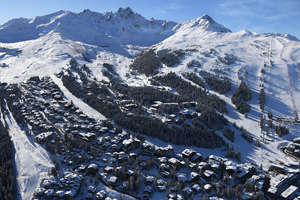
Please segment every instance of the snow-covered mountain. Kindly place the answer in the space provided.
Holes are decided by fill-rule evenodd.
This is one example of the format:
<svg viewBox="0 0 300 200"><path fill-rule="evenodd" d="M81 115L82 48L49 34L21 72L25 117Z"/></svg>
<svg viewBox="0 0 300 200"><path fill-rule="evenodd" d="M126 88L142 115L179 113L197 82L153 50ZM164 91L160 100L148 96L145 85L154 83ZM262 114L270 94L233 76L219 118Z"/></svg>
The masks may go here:
<svg viewBox="0 0 300 200"><path fill-rule="evenodd" d="M130 87L145 86L180 96L180 87L174 88L167 84L157 84L161 77L175 73L184 82L192 87L204 89L208 94L213 95L225 102L228 112L223 114L229 123L228 127L239 132L235 125L246 129L257 145L247 143L241 135L236 133L235 142L231 141L222 136L221 131L216 130L216 134L221 135L227 144L242 153L242 161L250 161L267 167L272 163L285 163L289 165L296 164L295 160L282 152L279 148L300 134L299 123L294 123L299 114L300 104L300 41L291 35L281 34L256 33L244 30L237 32L233 32L207 15L182 23L171 22L163 20L147 19L128 8L121 8L116 12L99 13L88 10L78 13L63 11L30 19L21 18L12 20L0 26L0 82L16 83L25 81L33 76L50 76L63 92L68 99L74 101L77 106L88 114L100 114L81 101L82 97L74 95L54 74L58 73L71 79L77 80L78 85L83 84L79 77L81 73L73 69L68 71L70 67L70 61L75 59L79 66L86 65L91 72L91 80L109 82L110 91L116 96L112 83L115 78ZM252 99L247 101L251 109L246 115L238 112L232 98L242 81L251 89ZM261 132L259 120L268 118L268 113L272 113L274 117L274 124L287 126L291 133L283 137L278 137L267 124ZM212 76L221 82L228 79L232 86L228 90L220 92L207 76ZM265 102L263 110L260 105L260 97L262 89L265 93ZM20 139L14 134L13 140L21 148ZM152 117L161 117L164 124L167 120L166 116L156 115ZM218 149L212 152L223 156L222 150ZM20 154L20 167L28 162L23 160ZM34 159L36 168L40 167L39 159ZM16 124L13 120L12 130L18 130ZM211 152L212 151L198 147L198 151ZM42 160L44 166L52 166ZM187 77L187 74L193 74L193 78ZM150 70L146 67L155 67ZM158 81L154 85L153 80ZM44 154L43 159L48 158ZM36 185L38 179L34 179ZM24 174L26 178L26 169Z"/></svg>
<svg viewBox="0 0 300 200"><path fill-rule="evenodd" d="M173 33L172 29L177 23L161 20L156 20L154 19L148 20L138 14L133 12L130 8L120 8L116 13L108 12L103 14L101 13L93 12L87 9L79 13L75 13L68 11L61 11L51 14L31 19L25 19L23 18L11 20L0 27L0 42L8 42L10 43L36 39L53 32L58 33L63 39L83 42L89 44L101 46L109 46L117 44L127 44L143 46L147 46L152 45L164 39Z"/></svg>

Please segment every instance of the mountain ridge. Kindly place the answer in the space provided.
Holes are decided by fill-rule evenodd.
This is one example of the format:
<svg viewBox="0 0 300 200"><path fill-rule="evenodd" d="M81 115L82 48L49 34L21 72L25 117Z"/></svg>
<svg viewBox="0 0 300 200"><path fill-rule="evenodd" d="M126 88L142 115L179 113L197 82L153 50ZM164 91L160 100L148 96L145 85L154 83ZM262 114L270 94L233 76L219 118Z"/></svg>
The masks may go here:
<svg viewBox="0 0 300 200"><path fill-rule="evenodd" d="M18 19L13 19L0 26L0 42L17 42L39 38L41 35L45 35L52 31L58 32L63 36L70 39L79 41L83 39L80 38L80 34L87 37L94 38L87 42L95 44L100 41L95 39L98 37L105 37L101 39L111 41L108 36L112 37L116 40L121 40L124 42L130 42L129 34L136 34L136 38L140 37L136 42L140 45L150 45L154 42L150 41L155 39L154 34L159 35L160 40L162 40L168 36L170 31L177 23L164 20L148 20L138 14L133 12L130 8L124 9L120 8L117 12L107 12L103 14L86 10L79 13L75 13L68 11L59 11L48 15L36 17L31 19L20 18ZM142 39L141 33L148 34L149 40L143 43ZM81 33L76 35L76 32ZM145 41L148 38L143 38Z"/></svg>

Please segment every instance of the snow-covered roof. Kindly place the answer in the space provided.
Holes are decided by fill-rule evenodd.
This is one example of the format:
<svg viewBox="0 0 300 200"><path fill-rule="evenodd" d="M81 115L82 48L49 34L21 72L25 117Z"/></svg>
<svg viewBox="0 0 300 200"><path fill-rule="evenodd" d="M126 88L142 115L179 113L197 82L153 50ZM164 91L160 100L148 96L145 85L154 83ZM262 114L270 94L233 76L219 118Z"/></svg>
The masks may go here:
<svg viewBox="0 0 300 200"><path fill-rule="evenodd" d="M286 199L287 198L293 193L297 191L298 189L299 188L293 185L289 186L281 195L282 197Z"/></svg>

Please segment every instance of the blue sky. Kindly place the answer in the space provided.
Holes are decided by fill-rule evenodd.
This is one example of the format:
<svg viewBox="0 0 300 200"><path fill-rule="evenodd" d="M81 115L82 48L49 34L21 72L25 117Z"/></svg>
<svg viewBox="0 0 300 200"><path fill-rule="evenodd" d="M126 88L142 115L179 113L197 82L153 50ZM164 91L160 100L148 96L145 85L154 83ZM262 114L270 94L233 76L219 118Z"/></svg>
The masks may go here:
<svg viewBox="0 0 300 200"><path fill-rule="evenodd" d="M296 36L300 40L300 0L150 0L62 0L19 0L15 1L9 0L1 0L0 11L0 25L11 19L21 17L32 18L30 17L45 15L60 10L67 10L79 12L87 8L91 10L100 12L111 11L115 11L120 7L130 7L136 12L148 18L164 19L181 22L207 14L214 18L218 22L229 28L233 31L238 31L244 29L256 32L270 32L289 33Z"/></svg>

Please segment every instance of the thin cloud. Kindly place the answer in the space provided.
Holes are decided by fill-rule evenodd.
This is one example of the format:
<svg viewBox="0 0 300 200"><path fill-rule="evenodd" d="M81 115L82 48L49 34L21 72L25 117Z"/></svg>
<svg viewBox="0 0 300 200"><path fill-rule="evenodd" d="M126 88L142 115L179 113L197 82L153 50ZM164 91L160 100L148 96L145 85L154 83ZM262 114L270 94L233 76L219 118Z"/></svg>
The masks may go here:
<svg viewBox="0 0 300 200"><path fill-rule="evenodd" d="M185 5L177 2L173 2L169 4L167 4L169 5L162 8L162 7L157 8L156 11L158 13L164 15L170 12L177 11L182 9L185 8Z"/></svg>
<svg viewBox="0 0 300 200"><path fill-rule="evenodd" d="M172 2L174 3L172 3L168 6L168 10L179 10L185 7L184 6L183 4Z"/></svg>
<svg viewBox="0 0 300 200"><path fill-rule="evenodd" d="M225 1L217 5L220 13L225 16L238 17L246 17L259 18L263 20L269 21L280 20L300 15L300 1L296 0L288 0L284 1L274 0L273 1L267 0L249 0L245 1L242 0L238 1Z"/></svg>

